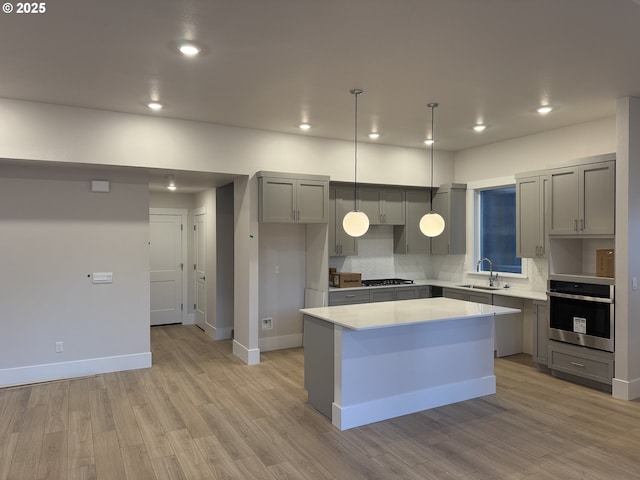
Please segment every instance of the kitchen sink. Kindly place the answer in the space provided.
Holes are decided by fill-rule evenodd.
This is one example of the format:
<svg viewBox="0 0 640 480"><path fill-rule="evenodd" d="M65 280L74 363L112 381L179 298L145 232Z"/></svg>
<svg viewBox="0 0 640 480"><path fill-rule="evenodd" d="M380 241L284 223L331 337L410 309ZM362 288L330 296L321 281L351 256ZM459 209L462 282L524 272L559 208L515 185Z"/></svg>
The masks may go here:
<svg viewBox="0 0 640 480"><path fill-rule="evenodd" d="M455 285L458 287L475 289L482 290L489 290L491 291L496 290L500 290L503 288L501 287L484 286L478 285L465 284L463 285Z"/></svg>

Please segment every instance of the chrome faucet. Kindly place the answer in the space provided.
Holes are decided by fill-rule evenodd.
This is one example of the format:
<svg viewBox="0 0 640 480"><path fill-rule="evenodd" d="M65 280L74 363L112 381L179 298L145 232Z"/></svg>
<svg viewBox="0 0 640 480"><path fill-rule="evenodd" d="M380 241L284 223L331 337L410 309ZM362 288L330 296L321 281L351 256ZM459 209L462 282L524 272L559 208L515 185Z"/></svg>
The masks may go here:
<svg viewBox="0 0 640 480"><path fill-rule="evenodd" d="M480 259L477 263L477 264L476 268L478 272L480 271L480 267L483 262L486 261L489 263L490 269L489 282L489 286L493 287L494 285L494 281L497 280L498 275L496 274L495 278L494 279L493 270L493 265L492 261L488 258L484 258Z"/></svg>

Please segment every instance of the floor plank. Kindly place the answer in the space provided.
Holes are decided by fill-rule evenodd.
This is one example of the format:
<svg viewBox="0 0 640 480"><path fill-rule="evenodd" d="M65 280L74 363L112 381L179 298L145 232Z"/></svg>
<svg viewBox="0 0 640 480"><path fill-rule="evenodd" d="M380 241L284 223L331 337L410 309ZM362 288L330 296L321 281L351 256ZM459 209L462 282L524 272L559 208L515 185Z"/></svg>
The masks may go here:
<svg viewBox="0 0 640 480"><path fill-rule="evenodd" d="M341 432L307 403L303 382L304 351L300 348L262 353L260 365L246 366L233 356L231 341L213 341L194 326L165 326L151 329L153 368L0 390L0 480L19 479L102 480L148 480L236 479L365 480L386 479L467 480L640 479L640 402L614 400L610 394L569 383L538 371L527 354L496 359L497 394L421 412Z"/></svg>

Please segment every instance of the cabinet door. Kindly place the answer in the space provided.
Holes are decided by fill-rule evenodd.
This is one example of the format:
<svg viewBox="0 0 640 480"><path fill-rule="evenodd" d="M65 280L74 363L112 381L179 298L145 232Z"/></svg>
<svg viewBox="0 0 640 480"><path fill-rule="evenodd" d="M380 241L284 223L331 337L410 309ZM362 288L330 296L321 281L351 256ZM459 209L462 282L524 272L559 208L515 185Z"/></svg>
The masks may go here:
<svg viewBox="0 0 640 480"><path fill-rule="evenodd" d="M448 288L444 288L443 291L443 296L447 298L457 299L460 300L466 300L467 298L466 294L467 295L465 291L457 290Z"/></svg>
<svg viewBox="0 0 640 480"><path fill-rule="evenodd" d="M419 224L420 220L424 214L429 213L430 207L430 192L427 190L407 190L405 193L405 225L394 227L394 253L399 254L425 254L430 252L430 243L429 238L422 234L419 228Z"/></svg>
<svg viewBox="0 0 640 480"><path fill-rule="evenodd" d="M345 215L354 208L354 192L353 188L345 187L336 187L335 200L335 210L334 229L335 235L336 255L348 256L349 255L357 255L357 239L348 235L343 229L342 222Z"/></svg>
<svg viewBox="0 0 640 480"><path fill-rule="evenodd" d="M394 293L393 288L380 288L378 289L372 289L370 292L370 302L373 303L377 302L394 301Z"/></svg>
<svg viewBox="0 0 640 480"><path fill-rule="evenodd" d="M382 209L383 223L389 225L405 225L405 192L401 189L392 189L386 188L382 190Z"/></svg>
<svg viewBox="0 0 640 480"><path fill-rule="evenodd" d="M548 311L546 302L538 301L534 301L533 306L532 344L532 358L534 362L542 364L546 366L548 363Z"/></svg>
<svg viewBox="0 0 640 480"><path fill-rule="evenodd" d="M418 287L418 298L431 298L432 296L431 291L431 287L429 286L420 286L422 287Z"/></svg>
<svg viewBox="0 0 640 480"><path fill-rule="evenodd" d="M467 301L491 305L493 302L492 296L491 294L475 292L471 292L467 294L466 299Z"/></svg>
<svg viewBox="0 0 640 480"><path fill-rule="evenodd" d="M521 257L534 258L543 255L544 234L543 229L543 218L542 183L539 176L527 178L519 179L516 184L516 256Z"/></svg>
<svg viewBox="0 0 640 480"><path fill-rule="evenodd" d="M580 183L580 201L582 208L579 224L580 234L613 235L615 222L615 161L586 166L580 170L581 174Z"/></svg>
<svg viewBox="0 0 640 480"><path fill-rule="evenodd" d="M329 206L328 201L328 182L315 180L298 180L296 184L296 212L297 222L302 223L328 223L328 210Z"/></svg>
<svg viewBox="0 0 640 480"><path fill-rule="evenodd" d="M439 214L444 218L445 224L445 228L442 234L436 237L431 238L431 254L445 255L450 253L449 232L451 227L450 222L449 208L450 196L450 192L439 190L433 197L433 212Z"/></svg>
<svg viewBox="0 0 640 480"><path fill-rule="evenodd" d="M551 235L574 235L578 233L578 221L580 217L579 208L579 168L565 168L554 170L549 173L550 191L551 198L549 226Z"/></svg>
<svg viewBox="0 0 640 480"><path fill-rule="evenodd" d="M295 210L296 180L285 178L281 178L261 177L261 196L260 200L261 210L260 221L267 223L295 223Z"/></svg>
<svg viewBox="0 0 640 480"><path fill-rule="evenodd" d="M377 188L369 188L366 187L358 189L358 196L359 200L358 205L359 210L363 211L369 218L370 225L377 225L382 224L382 217L380 208L381 206L381 190Z"/></svg>
<svg viewBox="0 0 640 480"><path fill-rule="evenodd" d="M466 185L462 184L457 184L454 186L441 186L433 198L433 212L441 214L445 222L445 228L442 234L431 239L431 254L464 254L466 250Z"/></svg>
<svg viewBox="0 0 640 480"><path fill-rule="evenodd" d="M549 235L576 235L578 232L578 221L580 217L579 198L579 184L580 176L578 168L564 168L555 170L549 173L549 187L551 190L551 205L549 211L550 216L549 223Z"/></svg>
<svg viewBox="0 0 640 480"><path fill-rule="evenodd" d="M406 287L394 288L395 300L407 300L414 299L418 298L418 288L414 286L415 287Z"/></svg>

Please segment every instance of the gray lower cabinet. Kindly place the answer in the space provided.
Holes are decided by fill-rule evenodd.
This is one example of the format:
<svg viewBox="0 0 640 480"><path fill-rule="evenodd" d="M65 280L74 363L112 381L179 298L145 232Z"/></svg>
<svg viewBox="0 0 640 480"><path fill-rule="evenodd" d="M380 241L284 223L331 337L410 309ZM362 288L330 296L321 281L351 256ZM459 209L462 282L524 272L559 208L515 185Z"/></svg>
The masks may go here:
<svg viewBox="0 0 640 480"><path fill-rule="evenodd" d="M479 303L487 304L491 305L493 301L492 295L488 293L478 292L470 292L466 290L462 290L450 288L443 288L443 296L447 298L451 298L461 300Z"/></svg>
<svg viewBox="0 0 640 480"><path fill-rule="evenodd" d="M547 301L533 301L532 335L532 360L537 363L544 366L548 366L548 327L549 323Z"/></svg>
<svg viewBox="0 0 640 480"><path fill-rule="evenodd" d="M523 328L522 313L514 314L495 316L494 343L495 353L497 357L507 356L523 352ZM523 309L523 300L519 298L506 296L494 295L489 293L468 291L451 288L443 288L443 296L449 298L479 303L496 305L514 308Z"/></svg>
<svg viewBox="0 0 640 480"><path fill-rule="evenodd" d="M493 305L520 309L520 313L495 316L495 349L497 357L509 356L523 352L523 315L524 301L520 298L507 296L493 295Z"/></svg>
<svg viewBox="0 0 640 480"><path fill-rule="evenodd" d="M611 385L614 371L614 354L612 353L550 340L548 343L548 365L553 374L557 374L559 376L570 375L572 380L583 379L585 383L590 385L597 384Z"/></svg>
<svg viewBox="0 0 640 480"><path fill-rule="evenodd" d="M406 300L431 297L431 287L427 285L418 286L412 285L413 286L391 287L384 287L353 290L352 289L336 290L329 291L329 306L380 302L402 300Z"/></svg>
<svg viewBox="0 0 640 480"><path fill-rule="evenodd" d="M329 306L354 304L369 303L370 301L370 292L366 289L345 289L341 290L329 291Z"/></svg>

